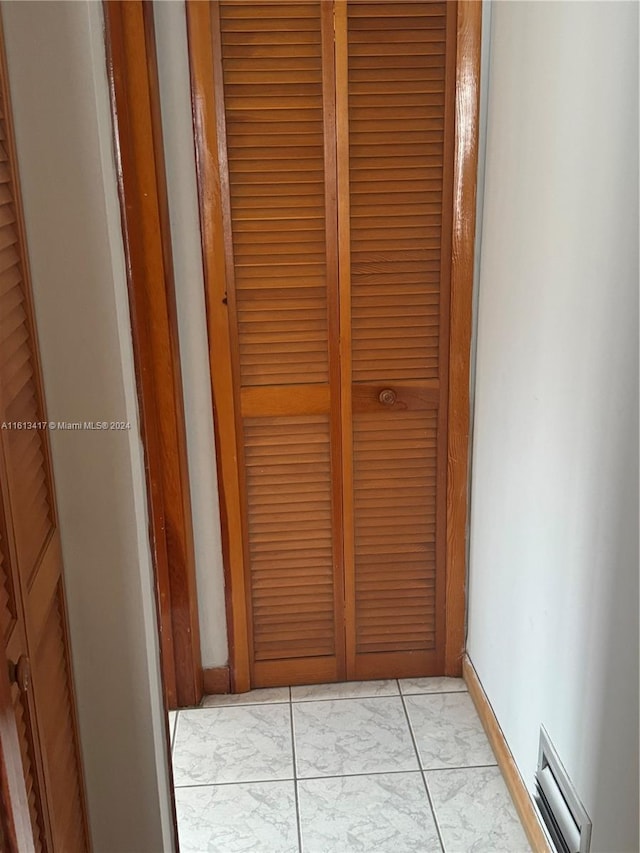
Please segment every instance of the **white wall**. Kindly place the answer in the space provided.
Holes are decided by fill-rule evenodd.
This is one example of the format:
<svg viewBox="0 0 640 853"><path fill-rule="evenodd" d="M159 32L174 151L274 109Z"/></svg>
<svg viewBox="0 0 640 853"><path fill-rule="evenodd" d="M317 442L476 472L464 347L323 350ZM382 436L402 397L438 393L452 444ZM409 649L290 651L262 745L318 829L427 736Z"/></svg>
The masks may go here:
<svg viewBox="0 0 640 853"><path fill-rule="evenodd" d="M190 84L186 34L185 4L180 0L162 0L154 3L154 11L168 192L169 198L184 399L194 536L202 660L205 668L227 664L228 656L223 570L207 332L193 133L191 118Z"/></svg>
<svg viewBox="0 0 640 853"><path fill-rule="evenodd" d="M468 650L527 784L531 787L536 764L539 726L545 724L593 821L593 853L633 853L638 851L638 278L638 6L633 3L518 2L493 4L487 146L479 298L476 406L473 459Z"/></svg>
<svg viewBox="0 0 640 853"><path fill-rule="evenodd" d="M124 261L108 95L101 3L43 1L2 3L37 318L49 415L52 420L130 420L130 432L59 432L51 435L64 559L80 729L95 853L157 853L172 850L168 772L165 745L166 723L162 707L156 621L146 514L146 501L132 356Z"/></svg>

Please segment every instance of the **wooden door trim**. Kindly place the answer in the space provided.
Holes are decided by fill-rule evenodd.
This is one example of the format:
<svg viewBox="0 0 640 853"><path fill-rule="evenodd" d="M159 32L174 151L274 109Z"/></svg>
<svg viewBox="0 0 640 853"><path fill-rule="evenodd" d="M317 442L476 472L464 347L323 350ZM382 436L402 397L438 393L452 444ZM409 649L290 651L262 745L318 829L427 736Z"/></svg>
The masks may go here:
<svg viewBox="0 0 640 853"><path fill-rule="evenodd" d="M450 344L449 367L447 505L445 675L461 676L465 641L469 454L470 426L470 374L477 176L482 8L481 0L458 0L457 13L455 136L453 199L452 258L450 292Z"/></svg>
<svg viewBox="0 0 640 853"><path fill-rule="evenodd" d="M450 301L450 333L448 383L448 424L446 512L445 674L461 675L464 650L466 595L466 538L467 534L470 398L469 393L479 100L480 49L482 6L481 0L458 0L456 29L457 39L455 67L456 82ZM208 139L217 142L221 127L213 108L215 86L210 70L213 66L211 5L199 0L186 0L193 115L195 137L212 383L220 485L230 657L231 689L237 693L250 687L249 626L247 616L246 556L243 544L242 496L237 467L238 439L233 381L227 357L230 332L226 297L223 198L224 187ZM338 204L344 204L344 186L340 186L340 147L338 143ZM335 14L341 14L339 2Z"/></svg>
<svg viewBox="0 0 640 853"><path fill-rule="evenodd" d="M154 32L152 4L138 0L125 3L105 0L104 7L108 66L121 213L125 250L135 367L145 461L151 550L154 568L164 689L168 708L199 704L203 693L194 550L176 308Z"/></svg>

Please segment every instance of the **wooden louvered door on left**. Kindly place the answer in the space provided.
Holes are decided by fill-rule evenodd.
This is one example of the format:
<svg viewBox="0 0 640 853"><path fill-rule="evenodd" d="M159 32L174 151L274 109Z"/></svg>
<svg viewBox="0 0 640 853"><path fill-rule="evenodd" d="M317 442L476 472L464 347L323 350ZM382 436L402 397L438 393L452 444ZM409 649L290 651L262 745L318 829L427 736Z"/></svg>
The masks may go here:
<svg viewBox="0 0 640 853"><path fill-rule="evenodd" d="M223 0L187 5L208 299L212 374L229 556L237 687L444 673L448 331L457 4L424 0L284 0Z"/></svg>
<svg viewBox="0 0 640 853"><path fill-rule="evenodd" d="M218 137L218 179L223 181L224 244L217 251L225 260L224 293L219 296L229 314L230 348L226 353L235 388L228 404L236 409L238 474L240 480L249 641L253 684L286 684L308 680L329 681L344 677L344 636L342 610L342 583L340 424L333 414L339 406L337 300L337 236L334 135L333 19L331 5L320 0L274 3L246 3L225 0L212 6L194 3L190 12L205 19L193 37L212 32L211 55Z"/></svg>
<svg viewBox="0 0 640 853"><path fill-rule="evenodd" d="M89 849L84 800L84 786L79 752L67 628L62 563L32 303L4 51L0 32L0 631L6 662L12 680L11 697L21 755L21 765L35 850L53 853L83 853Z"/></svg>

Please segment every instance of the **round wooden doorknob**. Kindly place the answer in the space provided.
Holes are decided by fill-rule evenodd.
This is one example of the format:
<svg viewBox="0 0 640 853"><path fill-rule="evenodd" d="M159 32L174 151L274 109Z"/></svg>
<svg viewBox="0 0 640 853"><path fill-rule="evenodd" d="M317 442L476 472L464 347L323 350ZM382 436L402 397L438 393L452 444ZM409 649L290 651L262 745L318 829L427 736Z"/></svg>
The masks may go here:
<svg viewBox="0 0 640 853"><path fill-rule="evenodd" d="M384 405L391 406L396 402L397 396L395 392L391 389L385 389L380 392L378 400Z"/></svg>
<svg viewBox="0 0 640 853"><path fill-rule="evenodd" d="M17 663L9 662L9 677L11 682L16 683L23 694L27 692L30 688L31 676L30 662L27 656L23 655L18 659Z"/></svg>

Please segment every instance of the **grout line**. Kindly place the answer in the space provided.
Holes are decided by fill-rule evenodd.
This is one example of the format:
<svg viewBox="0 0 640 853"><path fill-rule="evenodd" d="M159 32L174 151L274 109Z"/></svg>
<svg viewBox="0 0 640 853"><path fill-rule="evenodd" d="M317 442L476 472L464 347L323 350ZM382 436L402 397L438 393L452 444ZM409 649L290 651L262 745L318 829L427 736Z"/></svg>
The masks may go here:
<svg viewBox="0 0 640 853"><path fill-rule="evenodd" d="M492 764L471 764L453 767L444 767L422 768L423 773L456 771L459 770L465 770L486 769L500 767L496 762Z"/></svg>
<svg viewBox="0 0 640 853"><path fill-rule="evenodd" d="M399 695L399 687L397 684L397 679L387 679L384 681L396 682L396 692L390 693L379 693L369 694L365 693L351 696L329 696L325 698L318 698L312 696L308 698L303 697L298 699L294 698L293 693L294 687L307 687L310 689L320 689L326 687L330 687L343 686L348 689L352 683L359 683L357 682L333 682L325 684L307 685L294 685L290 688L291 692L291 702L298 703L314 701L332 701L346 699L371 698L388 698L392 696Z"/></svg>
<svg viewBox="0 0 640 853"><path fill-rule="evenodd" d="M446 689L435 691L428 691L408 693L403 693L399 686L397 692L386 694L344 696L320 698L314 698L294 699L289 688L291 698L274 702L241 702L225 704L216 704L185 709L182 710L210 710L224 708L266 706L285 704L302 704L312 702L342 701L364 699L393 698L399 696L412 696L454 694L468 694L467 690L456 690Z"/></svg>
<svg viewBox="0 0 640 853"><path fill-rule="evenodd" d="M323 776L297 777L297 774L292 777L277 779L262 779L240 780L225 782L214 782L186 785L174 785L175 788L186 788L209 787L226 786L238 784L260 784L272 782L301 781L319 781L328 779L376 776L398 775L416 773L426 774L436 772L444 772L460 770L470 770L496 768L497 764L487 765L468 765L443 768L434 768L424 769L372 771L359 773L334 774Z"/></svg>
<svg viewBox="0 0 640 853"><path fill-rule="evenodd" d="M433 818L441 849L445 853L446 853L444 843L429 790L427 785L426 778L422 769L422 763L416 740L403 696L401 694L401 700L409 730L419 766L424 787Z"/></svg>
<svg viewBox="0 0 640 853"><path fill-rule="evenodd" d="M461 690L446 689L434 691L410 692L406 692L400 691L400 695L404 696L408 696L441 695L445 694L449 695L454 694L467 694L468 690L466 688Z"/></svg>
<svg viewBox="0 0 640 853"><path fill-rule="evenodd" d="M351 701L365 699L385 699L396 698L401 694L395 693L390 694L379 695L338 696L340 697L315 698L303 699L292 699L292 704L308 704L314 702L347 701Z"/></svg>
<svg viewBox="0 0 640 853"><path fill-rule="evenodd" d="M438 820L434 803L432 799L426 777L425 771L423 769L422 774L423 782L427 795L438 835L443 852L443 853L447 853L441 831Z"/></svg>
<svg viewBox="0 0 640 853"><path fill-rule="evenodd" d="M228 708L266 706L272 706L285 704L290 704L290 698L275 702L258 702L254 701L250 702L241 702L217 704L188 709L186 710L217 710L223 708Z"/></svg>
<svg viewBox="0 0 640 853"><path fill-rule="evenodd" d="M302 777L298 780L303 782L312 781L319 781L327 779L334 779L351 778L375 776L400 775L404 774L419 773L422 771L419 769L403 770L397 770L375 771L357 773L337 774L333 774L325 776L320 776Z"/></svg>
<svg viewBox="0 0 640 853"><path fill-rule="evenodd" d="M175 790L182 789L220 787L227 787L235 785L248 785L273 783L290 782L296 782L292 776L287 778L277 779L241 780L226 782L207 782L183 785L174 785Z"/></svg>
<svg viewBox="0 0 640 853"><path fill-rule="evenodd" d="M296 820L298 841L299 853L302 853L302 835L300 819L300 812L298 792L296 757L295 730L293 710L293 706L290 700L289 706L290 710L291 740L292 740L292 756L294 780L294 791L296 815ZM289 694L291 698L291 689L289 686Z"/></svg>

